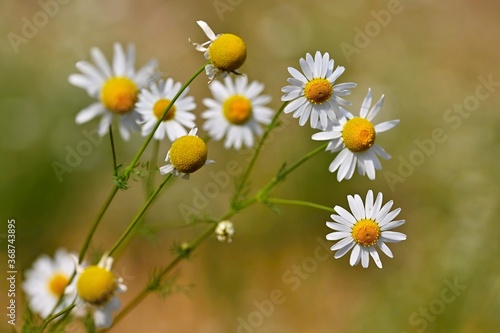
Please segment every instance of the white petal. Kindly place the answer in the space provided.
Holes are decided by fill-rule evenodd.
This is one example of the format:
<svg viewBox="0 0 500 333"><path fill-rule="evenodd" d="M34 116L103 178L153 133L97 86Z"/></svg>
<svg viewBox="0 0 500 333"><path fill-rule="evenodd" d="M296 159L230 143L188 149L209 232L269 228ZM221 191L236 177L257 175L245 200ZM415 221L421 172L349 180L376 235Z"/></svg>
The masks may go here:
<svg viewBox="0 0 500 333"><path fill-rule="evenodd" d="M393 258L393 256L392 252L388 246L383 242L379 240L377 243L378 246L384 254L386 254L388 257Z"/></svg>
<svg viewBox="0 0 500 333"><path fill-rule="evenodd" d="M360 260L361 256L361 248L359 244L355 244L351 253L350 260L350 265L353 266L358 264Z"/></svg>
<svg viewBox="0 0 500 333"><path fill-rule="evenodd" d="M369 253L367 249L362 248L361 251L361 263L363 268L367 268L369 265Z"/></svg>
<svg viewBox="0 0 500 333"><path fill-rule="evenodd" d="M402 233L398 232L390 231L383 231L381 235L384 240L388 242L399 242L407 239L406 235Z"/></svg>
<svg viewBox="0 0 500 333"><path fill-rule="evenodd" d="M200 20L196 22L202 29L210 40L213 41L216 39L216 35L208 25L206 22Z"/></svg>
<svg viewBox="0 0 500 333"><path fill-rule="evenodd" d="M373 207L373 191L371 190L370 189L367 193L367 195L365 201L365 215L367 219L370 219L372 215Z"/></svg>
<svg viewBox="0 0 500 333"><path fill-rule="evenodd" d="M378 268L382 268L382 263L378 254L374 246L372 246L368 248L369 253L373 259Z"/></svg>
<svg viewBox="0 0 500 333"><path fill-rule="evenodd" d="M387 121L376 125L374 128L377 134L380 133L384 132L391 129L401 122L398 120L390 120L392 121Z"/></svg>
<svg viewBox="0 0 500 333"><path fill-rule="evenodd" d="M294 78L299 80L304 83L308 82L307 78L301 73L296 69L292 67L289 67L288 70L289 72Z"/></svg>
<svg viewBox="0 0 500 333"><path fill-rule="evenodd" d="M372 95L370 87L366 96L363 101L360 111L360 117L365 119L368 114L369 109L371 105L372 99Z"/></svg>
<svg viewBox="0 0 500 333"><path fill-rule="evenodd" d="M100 103L94 103L89 106L83 109L77 114L76 119L76 123L78 124L82 124L87 122L99 115L105 112L105 110L104 106Z"/></svg>
<svg viewBox="0 0 500 333"><path fill-rule="evenodd" d="M333 240L333 241L345 238L351 238L351 233L349 232L333 232L326 235L326 237L327 240Z"/></svg>
<svg viewBox="0 0 500 333"><path fill-rule="evenodd" d="M335 206L334 209L338 214L348 222L352 224L352 225L356 223L357 222L356 218L352 215L353 214L340 206ZM333 218L333 215L332 216Z"/></svg>
<svg viewBox="0 0 500 333"><path fill-rule="evenodd" d="M331 131L327 132L321 132L313 134L311 138L313 139L311 140L319 141L330 140L341 137L341 133L340 132L336 132Z"/></svg>
<svg viewBox="0 0 500 333"><path fill-rule="evenodd" d="M376 116L380 110L384 102L384 95L382 95L382 96L375 106L370 110L366 118L367 120L372 121Z"/></svg>
<svg viewBox="0 0 500 333"><path fill-rule="evenodd" d="M109 64L100 49L93 47L91 50L91 55L94 61L97 66L105 75L108 78L113 76Z"/></svg>
<svg viewBox="0 0 500 333"><path fill-rule="evenodd" d="M124 51L120 43L115 43L114 46L113 68L113 72L115 76L125 76L126 74L126 60Z"/></svg>

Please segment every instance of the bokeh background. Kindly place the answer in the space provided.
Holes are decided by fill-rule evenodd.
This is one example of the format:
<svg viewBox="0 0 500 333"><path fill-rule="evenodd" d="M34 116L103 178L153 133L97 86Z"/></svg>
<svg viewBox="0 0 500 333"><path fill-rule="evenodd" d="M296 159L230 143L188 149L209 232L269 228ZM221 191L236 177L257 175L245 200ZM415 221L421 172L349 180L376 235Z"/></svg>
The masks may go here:
<svg viewBox="0 0 500 333"><path fill-rule="evenodd" d="M347 67L339 82L357 81L358 85L349 99L354 104L350 110L356 114L369 86L376 98L385 93L387 102L376 120L402 119L400 125L376 139L393 156L372 181L356 174L352 180L339 183L327 168L334 156L325 152L303 166L272 192L276 197L311 201L329 206L347 206L347 194L359 193L364 197L368 189L383 192L386 200L393 199L407 223L399 228L409 240L390 246L396 258L382 257L384 269L349 267L348 256L336 260L321 246L330 214L312 209L287 206L279 214L256 204L233 219L237 234L232 244L220 243L213 236L176 270L178 288L183 290L163 300L152 294L111 331L116 332L197 332L203 333L250 332L493 332L500 326L499 203L499 129L500 75L499 66L500 4L495 0L287 1L280 0L140 1L61 1L56 13L25 42L14 47L8 37L11 32L21 36L24 19L31 20L42 8L38 1L3 0L0 6L0 91L1 221L2 263L6 263L6 220L17 219L18 311L17 331L21 328L25 300L20 291L21 275L42 252L51 255L61 246L78 253L85 234L112 185L110 149L107 138L92 147L92 151L59 180L52 167L54 160L63 164L69 151L86 139L82 130L92 131L97 125L96 120L79 127L74 121L76 113L92 101L85 93L67 82L78 60L88 60L91 46L99 46L110 59L114 42L136 43L138 67L153 57L158 59L163 76L185 81L205 60L188 42L208 40L194 21L204 19L216 33L229 32L242 36L248 45L248 59L240 71L266 85L266 93L273 97L272 108L280 108L281 87L286 84L288 66L297 67L299 58L318 50L331 53L337 64ZM193 205L193 194L213 180L208 173L224 170L232 159L245 166L250 153L224 150L220 142L209 142L209 157L218 162L197 173L188 181L176 180L159 198L146 217L149 225L159 226L154 234L137 234L114 267L125 278L130 290L120 298L125 304L144 286L151 268L168 264L173 243L191 240L205 230L205 225L185 228L179 205ZM263 151L252 179L253 191L267 182L284 162L293 162L318 145L309 138L315 131L284 115L283 125ZM118 194L91 244L91 254L108 249L139 208L145 195L140 181L131 181L129 190ZM226 211L233 188L232 182L206 204L202 212L218 216ZM117 138L119 161L127 164L143 140L137 132L129 143ZM206 77L199 77L190 88L198 103L197 114L203 112L202 98L209 96ZM0 279L2 308L7 305L5 278ZM434 130L445 132L445 139L430 145ZM282 291L279 304L268 305L274 290ZM387 180L388 175L400 175L392 187ZM2 315L0 331L11 329ZM416 142L428 142L426 155ZM162 158L170 146L166 141L161 146ZM449 283L463 286L450 294ZM450 112L466 103L463 114ZM495 82L487 88L479 78ZM400 166L411 159L411 169ZM475 98L478 90L487 97ZM360 30L370 34L363 39ZM292 273L300 266L303 273Z"/></svg>

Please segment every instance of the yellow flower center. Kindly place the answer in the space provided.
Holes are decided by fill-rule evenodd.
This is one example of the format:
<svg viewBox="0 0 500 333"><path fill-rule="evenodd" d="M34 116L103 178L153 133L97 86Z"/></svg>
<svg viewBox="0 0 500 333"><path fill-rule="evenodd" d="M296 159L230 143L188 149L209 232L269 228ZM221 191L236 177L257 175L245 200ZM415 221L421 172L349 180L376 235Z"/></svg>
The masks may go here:
<svg viewBox="0 0 500 333"><path fill-rule="evenodd" d="M138 89L135 83L127 77L112 77L105 82L101 90L101 100L108 110L117 114L124 114L132 111L137 100L138 94Z"/></svg>
<svg viewBox="0 0 500 333"><path fill-rule="evenodd" d="M366 219L362 219L355 224L352 229L351 233L354 240L358 244L366 247L375 245L380 237L381 232L380 228L378 224L372 220Z"/></svg>
<svg viewBox="0 0 500 333"><path fill-rule="evenodd" d="M58 272L52 276L48 282L48 288L49 290L54 296L59 297L63 295L64 291L67 286L69 282L69 279L67 275L63 273L59 272Z"/></svg>
<svg viewBox="0 0 500 333"><path fill-rule="evenodd" d="M231 34L222 34L213 41L209 47L208 51L209 55L209 59L214 67L220 70L231 72L236 70L244 64L247 55L246 50L246 46L243 40L238 36Z"/></svg>
<svg viewBox="0 0 500 333"><path fill-rule="evenodd" d="M153 112L157 119L160 119L162 115L171 101L167 99L159 99L155 104L153 110ZM172 105L172 106L166 115L164 116L162 121L166 121L174 119L176 110L174 105Z"/></svg>
<svg viewBox="0 0 500 333"><path fill-rule="evenodd" d="M367 150L373 146L376 137L376 133L374 127L372 123L366 119L358 117L356 117L347 121L343 128L342 132L342 136L345 144L348 149L354 152L362 152Z"/></svg>
<svg viewBox="0 0 500 333"><path fill-rule="evenodd" d="M207 159L207 147L204 141L197 136L187 135L188 136L183 136L174 141L170 150L170 160L175 169L183 173L193 173L202 167L205 163Z"/></svg>
<svg viewBox="0 0 500 333"><path fill-rule="evenodd" d="M223 107L223 112L226 119L231 123L236 125L240 125L245 123L251 118L252 114L252 105L249 99L244 96L240 95L234 95L225 100Z"/></svg>
<svg viewBox="0 0 500 333"><path fill-rule="evenodd" d="M316 104L321 104L329 100L333 92L333 89L331 84L327 79L323 78L315 78L307 83L304 89L304 93L309 102Z"/></svg>
<svg viewBox="0 0 500 333"><path fill-rule="evenodd" d="M117 281L113 274L109 271L101 267L93 265L86 268L81 274L77 283L77 292L81 299L90 304L98 306L105 304L110 300L117 287Z"/></svg>

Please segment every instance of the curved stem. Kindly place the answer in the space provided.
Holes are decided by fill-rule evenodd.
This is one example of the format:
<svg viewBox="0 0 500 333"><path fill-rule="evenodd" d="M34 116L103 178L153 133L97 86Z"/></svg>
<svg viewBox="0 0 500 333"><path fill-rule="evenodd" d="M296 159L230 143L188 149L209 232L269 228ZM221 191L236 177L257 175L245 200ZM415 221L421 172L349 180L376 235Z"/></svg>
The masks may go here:
<svg viewBox="0 0 500 333"><path fill-rule="evenodd" d="M130 174L150 142L153 138L154 134L164 118L176 101L194 79L205 70L205 66L209 63L207 62L200 68L196 71L194 75L190 77L187 81L181 88L178 93L174 96L160 118L158 120L136 155L128 166L124 169L124 177L127 179Z"/></svg>
<svg viewBox="0 0 500 333"><path fill-rule="evenodd" d="M172 174L169 174L158 187L149 198L141 209L136 216L132 221L119 239L111 249L108 255L111 256L125 240L129 235L136 225L140 220L143 215L147 210L155 198L170 179L172 176Z"/></svg>
<svg viewBox="0 0 500 333"><path fill-rule="evenodd" d="M266 198L265 201L266 203L270 203L286 205L291 205L308 207L322 210L327 211L333 213L335 213L334 209L331 207L326 206L318 204L312 202L308 202L299 200L277 199L279 198Z"/></svg>
<svg viewBox="0 0 500 333"><path fill-rule="evenodd" d="M266 141L268 136L272 130L276 127L277 120L287 104L287 102L285 102L276 113L263 134L245 171L242 177L239 182L234 194L233 199L233 203L237 203L239 201L239 197L244 187L258 157Z"/></svg>
<svg viewBox="0 0 500 333"><path fill-rule="evenodd" d="M49 323L53 320L67 313L73 309L76 305L75 304L71 304L71 305L61 311L46 318L40 327L38 332L43 332L46 328Z"/></svg>

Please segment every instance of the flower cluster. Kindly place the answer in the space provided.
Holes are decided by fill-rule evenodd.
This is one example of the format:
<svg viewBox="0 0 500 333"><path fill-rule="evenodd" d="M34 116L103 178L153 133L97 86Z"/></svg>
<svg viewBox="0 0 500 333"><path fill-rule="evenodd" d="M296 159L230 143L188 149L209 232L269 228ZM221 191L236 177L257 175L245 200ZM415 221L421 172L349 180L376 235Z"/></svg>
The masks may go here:
<svg viewBox="0 0 500 333"><path fill-rule="evenodd" d="M378 267L383 268L377 248L389 257L394 257L386 243L404 241L407 235L391 230L404 224L405 220L395 220L401 209L392 210L393 200L383 204L383 194L368 190L365 201L357 194L347 196L350 212L339 206L332 208L313 203L271 197L270 191L306 160L325 150L332 153L338 153L329 166L339 182L351 179L357 169L360 175L375 180L376 172L382 168L379 157L389 160L390 156L376 141L380 134L397 126L399 119L373 124L384 103L384 95L372 107L372 92L369 88L357 116L347 110L352 105L348 97L357 86L355 82L337 83L346 68L336 65L328 53L307 54L299 60L300 70L289 66L289 84L281 89L283 105L276 113L270 108L271 96L264 93L264 83L250 80L239 72L247 57L246 43L237 35L226 33L216 35L204 21L197 21L209 40L201 44L192 43L197 51L203 52L206 62L184 85L171 78L160 78L155 59L136 71L134 45L128 46L127 51L118 43L114 45L114 54L111 66L98 48L91 48L92 63L85 61L77 62L76 67L82 73L69 75L70 83L85 90L96 101L76 114L76 123L81 124L101 116L96 132L102 137L109 132L115 166L113 176L114 188L94 222L86 238L78 259L64 250L57 251L54 260L44 255L35 262L33 268L27 271L23 288L28 297L30 309L44 320L42 328L63 313L79 316L91 313L95 327L107 329L113 325L113 313L121 308L117 295L128 289L111 269L113 262L112 254L123 245L156 197L172 176L189 179L191 174L214 161L209 159L207 143L198 136L198 128L202 128L213 141L223 141L224 148L237 150L254 148L252 158L237 184L227 213L218 218L207 216L195 216L199 220L210 224L208 230L193 242L183 242L176 249L177 255L167 267L154 272L144 291L131 301L131 307L137 306L152 290L163 294L172 268L189 255L203 241L213 234L221 242L231 243L236 232L231 218L250 205L258 202L271 206L275 204L295 204L323 209L334 213L326 224L333 231L326 235L327 240L338 241L331 248L336 259L351 251L350 264L368 268L370 256ZM157 172L165 176L156 190L148 191L147 200L112 248L94 265L87 265L82 261L97 227L118 190L127 188L128 177L137 167L142 154L152 139L159 143L166 140L171 145L166 155L166 164L157 168L155 155L146 174L150 176ZM309 122L311 128L318 131L310 137L314 141L328 141L294 164L284 165L273 179L252 197L248 198L249 177L266 138L276 126L281 112L297 118L301 127ZM145 142L129 165L122 169L117 165L112 134L116 122L123 141L129 140L133 131L140 131ZM212 97L201 100L206 109L200 114L205 123L198 127L194 110L198 107L194 97L188 95L190 83L203 71L207 74ZM147 185L153 183L151 176Z"/></svg>

